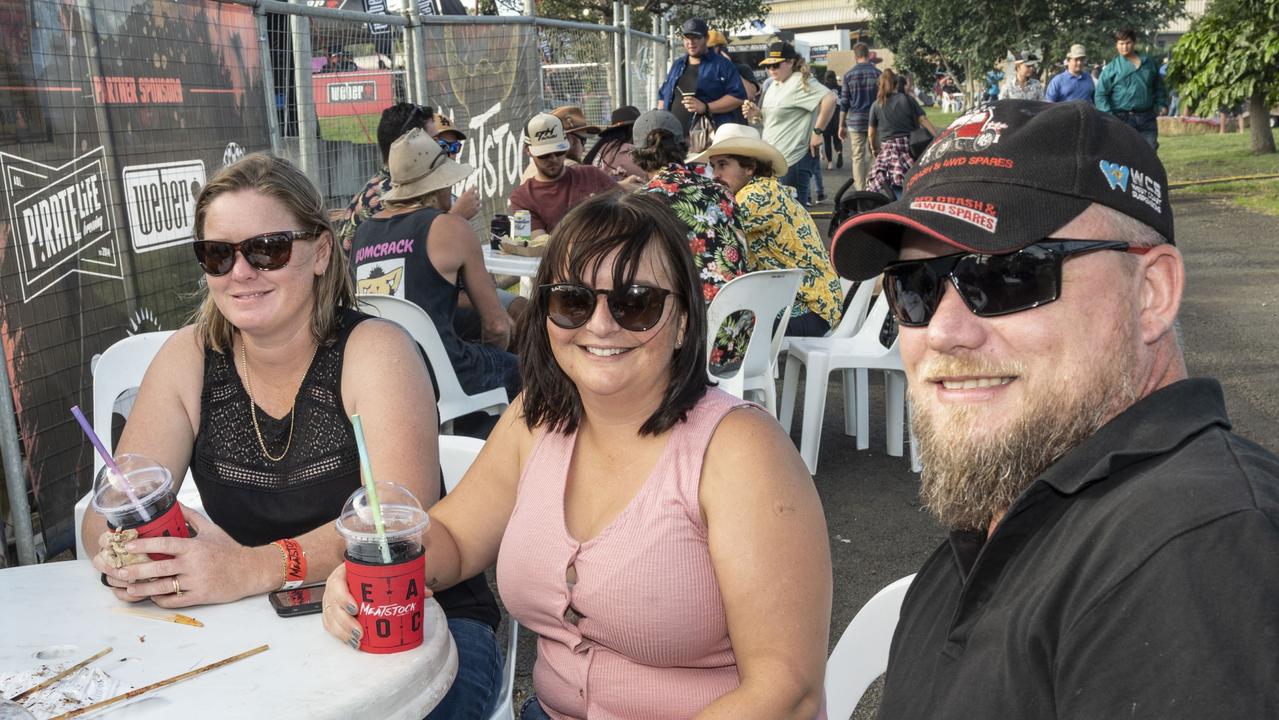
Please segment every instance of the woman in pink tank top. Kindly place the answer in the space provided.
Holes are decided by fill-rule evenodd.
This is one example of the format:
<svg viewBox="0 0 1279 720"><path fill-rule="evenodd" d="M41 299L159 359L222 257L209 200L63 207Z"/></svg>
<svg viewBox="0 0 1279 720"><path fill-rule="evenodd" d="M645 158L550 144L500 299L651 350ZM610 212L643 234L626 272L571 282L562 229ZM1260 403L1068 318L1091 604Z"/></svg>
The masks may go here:
<svg viewBox="0 0 1279 720"><path fill-rule="evenodd" d="M648 195L612 194L591 199L570 213L556 230L538 273L539 292L525 316L521 354L525 391L508 409L459 487L432 508L427 557L427 584L438 590L497 563L499 589L510 615L538 634L538 657L532 674L536 695L524 706L523 719L823 718L823 683L831 600L831 569L824 517L813 483L789 438L769 415L709 385L706 372L706 315L700 280L687 249L686 230L666 204ZM340 567L329 580L325 628L346 642L359 630L347 607L344 571Z"/></svg>

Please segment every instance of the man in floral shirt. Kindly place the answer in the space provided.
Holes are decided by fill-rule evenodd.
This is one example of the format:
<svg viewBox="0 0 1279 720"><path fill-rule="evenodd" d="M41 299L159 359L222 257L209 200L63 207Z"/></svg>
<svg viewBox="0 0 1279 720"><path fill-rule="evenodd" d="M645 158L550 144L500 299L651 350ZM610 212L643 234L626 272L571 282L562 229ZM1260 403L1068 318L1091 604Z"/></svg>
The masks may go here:
<svg viewBox="0 0 1279 720"><path fill-rule="evenodd" d="M688 152L682 124L670 113L663 110L652 110L640 115L633 127L634 149L631 157L648 174L650 182L639 191L661 195L688 228L689 245L703 284L703 299L708 305L724 284L749 270L745 233L737 205L723 186L689 169L683 162ZM751 318L747 315L722 330L709 354L712 365L723 365L739 359L744 349L740 342L744 325Z"/></svg>
<svg viewBox="0 0 1279 720"><path fill-rule="evenodd" d="M691 158L691 162L709 162L714 169L715 179L735 195L747 238L751 271L798 268L805 272L788 320L786 336L817 337L825 335L841 318L843 303L842 285L832 266L818 228L807 211L777 179L786 173L787 161L775 147L762 140L758 131L750 126L726 124L716 130L713 144L701 154Z"/></svg>

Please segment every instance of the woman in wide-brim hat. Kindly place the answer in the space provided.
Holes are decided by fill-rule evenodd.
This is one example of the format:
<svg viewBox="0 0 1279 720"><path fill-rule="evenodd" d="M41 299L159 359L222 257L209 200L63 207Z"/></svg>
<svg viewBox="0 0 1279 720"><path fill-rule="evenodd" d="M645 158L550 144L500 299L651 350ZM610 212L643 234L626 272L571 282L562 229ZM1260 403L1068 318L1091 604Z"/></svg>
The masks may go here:
<svg viewBox="0 0 1279 720"><path fill-rule="evenodd" d="M840 320L843 304L842 287L816 225L806 209L795 199L791 188L777 180L789 169L786 160L776 148L762 140L757 129L746 125L725 124L716 129L712 146L690 158L689 162L709 162L717 180L735 196L747 240L749 271L797 268L804 270L805 275L791 312L786 334L790 336L823 336Z"/></svg>
<svg viewBox="0 0 1279 720"><path fill-rule="evenodd" d="M515 355L506 352L513 323L499 299L491 276L486 271L480 243L466 220L449 213L453 186L473 174L472 166L451 160L436 140L417 128L394 141L389 152L390 190L383 195L384 209L358 226L351 253L358 293L390 294L419 304L432 318L463 389L471 395L502 386L513 399L521 387ZM481 343L466 342L457 335L454 324L460 288L465 287L471 305L481 319Z"/></svg>
<svg viewBox="0 0 1279 720"><path fill-rule="evenodd" d="M635 121L640 115L640 111L632 106L623 106L613 111L609 126L602 130L597 141L584 158L584 163L596 165L618 181L631 176L646 177L646 173L631 159L631 151L634 147L632 129Z"/></svg>

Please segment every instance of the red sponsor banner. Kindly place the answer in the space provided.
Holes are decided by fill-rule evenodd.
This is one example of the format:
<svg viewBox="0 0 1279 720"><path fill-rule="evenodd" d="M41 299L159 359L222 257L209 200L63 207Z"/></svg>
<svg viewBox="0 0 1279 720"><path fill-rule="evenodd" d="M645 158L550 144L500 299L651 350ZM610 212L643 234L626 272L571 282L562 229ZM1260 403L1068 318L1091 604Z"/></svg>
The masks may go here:
<svg viewBox="0 0 1279 720"><path fill-rule="evenodd" d="M393 103L393 71L356 71L352 72L321 73L312 76L314 98L317 115L322 118L372 114L380 113Z"/></svg>

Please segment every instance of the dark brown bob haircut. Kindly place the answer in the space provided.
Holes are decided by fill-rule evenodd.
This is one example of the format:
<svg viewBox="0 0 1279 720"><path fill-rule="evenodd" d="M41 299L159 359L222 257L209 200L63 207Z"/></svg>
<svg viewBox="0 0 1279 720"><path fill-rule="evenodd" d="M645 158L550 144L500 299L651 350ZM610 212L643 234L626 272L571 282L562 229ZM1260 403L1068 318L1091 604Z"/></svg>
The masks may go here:
<svg viewBox="0 0 1279 720"><path fill-rule="evenodd" d="M711 384L707 371L707 320L702 285L687 243L687 228L661 198L649 193L626 194L614 192L596 196L573 209L555 228L537 273L532 306L522 314L519 358L524 387L522 395L524 419L529 429L543 427L552 432L572 433L578 428L583 410L578 390L558 364L552 350L547 325L547 299L540 287L556 283L575 283L591 287L596 273L610 252L618 251L611 269L614 288L633 283L644 252L652 247L670 279L674 306L667 322L675 322L676 311L685 312L687 320L681 346L672 355L669 381L659 407L640 428L640 435L658 435L684 420Z"/></svg>

